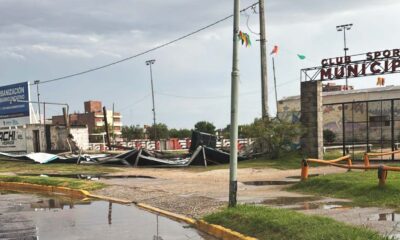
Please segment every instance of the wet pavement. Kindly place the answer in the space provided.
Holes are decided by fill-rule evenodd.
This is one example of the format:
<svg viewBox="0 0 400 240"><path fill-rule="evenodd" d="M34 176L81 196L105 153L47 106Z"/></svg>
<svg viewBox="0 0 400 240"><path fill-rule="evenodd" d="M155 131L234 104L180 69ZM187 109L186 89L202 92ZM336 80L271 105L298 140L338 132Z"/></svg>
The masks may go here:
<svg viewBox="0 0 400 240"><path fill-rule="evenodd" d="M12 192L0 191L0 239L116 239L165 240L169 239L174 240L203 239L210 240L214 239L188 226L184 223L180 223L169 219L140 209L133 205L124 205L102 201L86 201L74 199L63 196L48 196L42 195L24 194Z"/></svg>

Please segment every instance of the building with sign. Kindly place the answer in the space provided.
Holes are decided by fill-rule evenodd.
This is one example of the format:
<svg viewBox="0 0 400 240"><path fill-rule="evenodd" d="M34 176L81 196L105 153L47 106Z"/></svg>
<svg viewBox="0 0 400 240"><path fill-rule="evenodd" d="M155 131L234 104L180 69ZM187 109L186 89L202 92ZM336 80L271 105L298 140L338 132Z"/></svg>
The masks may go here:
<svg viewBox="0 0 400 240"><path fill-rule="evenodd" d="M47 124L38 124L37 118L34 113L30 100L29 82L23 82L0 87L0 152L17 153L44 152L70 151L70 147L67 141L68 135L74 136L74 140L79 147L83 149L88 149L89 145L89 139L87 126L76 126L68 129L66 126L55 126Z"/></svg>
<svg viewBox="0 0 400 240"><path fill-rule="evenodd" d="M73 135L73 139L82 150L87 150L89 147L89 138L87 126L75 126L68 129L64 126L60 126L37 124L28 124L22 126L6 127L0 128L0 152L17 153L46 152L62 152L69 151L70 149L67 139L69 134Z"/></svg>
<svg viewBox="0 0 400 240"><path fill-rule="evenodd" d="M332 92L323 92L323 82L337 80L370 76L377 76L377 86L384 86L385 78L381 75L400 73L400 49L392 49L340 57L323 59L320 66L301 69L301 94L299 98L299 102L301 114L297 116L305 129L305 133L301 138L301 144L304 155L313 158L323 158L324 145L328 144L330 148L341 147L344 156L350 147L353 151L353 158L357 158L363 154L355 154L355 148L361 147L363 151L370 151L373 145L375 151L386 152L392 152L390 159L400 159L400 154L392 153L400 144L400 101L398 87L394 86L361 90L356 90ZM296 104L293 100L288 98L285 105L281 100L282 109L280 114L286 115L295 112ZM339 142L328 142L322 137L327 130L334 131L340 140Z"/></svg>

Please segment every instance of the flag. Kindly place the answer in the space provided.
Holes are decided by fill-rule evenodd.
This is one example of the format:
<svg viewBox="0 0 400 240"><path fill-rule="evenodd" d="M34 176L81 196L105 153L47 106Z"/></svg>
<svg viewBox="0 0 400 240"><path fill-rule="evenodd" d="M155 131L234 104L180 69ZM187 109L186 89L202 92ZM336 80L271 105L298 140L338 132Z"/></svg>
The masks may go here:
<svg viewBox="0 0 400 240"><path fill-rule="evenodd" d="M238 36L238 37L241 41L242 45L244 44L247 47L251 46L251 42L250 37L248 34L241 31L239 31Z"/></svg>
<svg viewBox="0 0 400 240"><path fill-rule="evenodd" d="M277 55L278 51L278 47L276 44L270 54L271 55Z"/></svg>
<svg viewBox="0 0 400 240"><path fill-rule="evenodd" d="M306 56L301 54L297 54L297 55L300 60L304 60L306 57Z"/></svg>

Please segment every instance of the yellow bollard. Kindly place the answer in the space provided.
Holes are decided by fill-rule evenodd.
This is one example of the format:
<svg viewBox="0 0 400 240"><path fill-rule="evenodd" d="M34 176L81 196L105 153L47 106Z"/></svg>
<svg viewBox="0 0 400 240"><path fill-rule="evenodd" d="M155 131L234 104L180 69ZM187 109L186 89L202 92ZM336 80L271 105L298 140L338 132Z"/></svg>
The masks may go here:
<svg viewBox="0 0 400 240"><path fill-rule="evenodd" d="M351 167L352 165L352 161L350 157L347 159L348 166ZM348 172L352 171L351 170L351 168L348 168Z"/></svg>
<svg viewBox="0 0 400 240"><path fill-rule="evenodd" d="M308 179L308 164L306 159L304 159L302 160L301 175L301 180L304 181Z"/></svg>
<svg viewBox="0 0 400 240"><path fill-rule="evenodd" d="M365 167L369 167L370 166L369 161L368 153L364 153L364 163ZM364 170L367 171L367 169Z"/></svg>

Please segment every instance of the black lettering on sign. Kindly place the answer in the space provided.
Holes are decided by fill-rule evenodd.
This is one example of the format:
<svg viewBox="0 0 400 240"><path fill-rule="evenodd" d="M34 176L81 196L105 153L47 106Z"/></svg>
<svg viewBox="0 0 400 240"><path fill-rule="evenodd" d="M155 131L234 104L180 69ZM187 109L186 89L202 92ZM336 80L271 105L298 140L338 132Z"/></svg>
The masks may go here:
<svg viewBox="0 0 400 240"><path fill-rule="evenodd" d="M16 136L16 135L15 131L3 131L5 132L0 132L0 142L9 141L14 141Z"/></svg>

